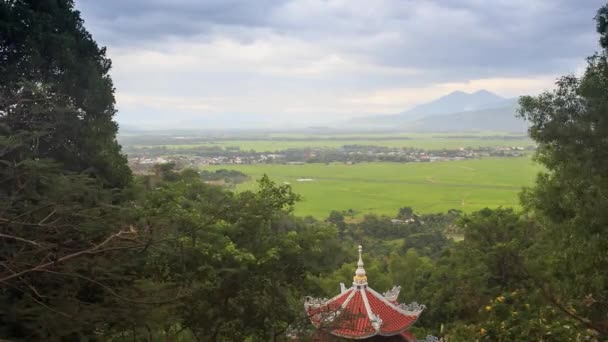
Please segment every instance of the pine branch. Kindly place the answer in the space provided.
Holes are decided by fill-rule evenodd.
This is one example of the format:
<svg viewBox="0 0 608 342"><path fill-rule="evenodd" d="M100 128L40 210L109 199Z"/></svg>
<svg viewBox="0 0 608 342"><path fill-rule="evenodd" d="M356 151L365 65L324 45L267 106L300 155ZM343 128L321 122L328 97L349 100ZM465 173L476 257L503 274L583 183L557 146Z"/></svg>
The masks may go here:
<svg viewBox="0 0 608 342"><path fill-rule="evenodd" d="M110 287L100 282L89 277L74 273L69 273L59 272L48 270L40 270L38 271L43 272L62 276L66 276L73 277L85 280L94 284L100 287L106 291L111 295L119 299L120 300L136 304L154 305L158 305L165 304L179 300L184 298L190 295L189 293L183 294L171 299L160 301L140 301L127 298L118 294Z"/></svg>
<svg viewBox="0 0 608 342"><path fill-rule="evenodd" d="M26 243L33 245L37 247L44 247L43 245L35 241L27 239L12 235L4 234L0 233L0 238L13 240Z"/></svg>
<svg viewBox="0 0 608 342"><path fill-rule="evenodd" d="M126 234L131 234L127 231L121 231L117 233L110 236L100 243L90 248L83 250L70 254L61 257L56 260L44 263L34 267L0 278L0 282L5 282L12 279L20 277L24 275L32 272L43 271L52 266L63 263L72 259L91 254L95 254L108 251L118 249L114 248L103 249L101 248L107 245L114 240ZM125 249L133 246L126 246L119 249ZM36 246L40 245L34 242Z"/></svg>

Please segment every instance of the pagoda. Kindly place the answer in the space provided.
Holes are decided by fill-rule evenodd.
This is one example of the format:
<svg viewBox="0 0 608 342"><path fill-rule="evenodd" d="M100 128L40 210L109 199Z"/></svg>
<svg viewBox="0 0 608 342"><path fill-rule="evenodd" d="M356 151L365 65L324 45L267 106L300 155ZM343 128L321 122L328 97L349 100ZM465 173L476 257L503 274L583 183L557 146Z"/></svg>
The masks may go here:
<svg viewBox="0 0 608 342"><path fill-rule="evenodd" d="M408 330L417 320L426 306L417 303L407 304L399 304L397 300L400 290L399 286L394 287L390 290L382 294L377 292L368 286L368 281L362 258L362 246L358 246L359 258L351 288L346 288L344 284L340 283L341 293L330 299L322 299L307 297L304 304L305 310L307 315L316 329L313 340L320 341L329 341L337 338L358 340L379 341L415 341L413 334Z"/></svg>

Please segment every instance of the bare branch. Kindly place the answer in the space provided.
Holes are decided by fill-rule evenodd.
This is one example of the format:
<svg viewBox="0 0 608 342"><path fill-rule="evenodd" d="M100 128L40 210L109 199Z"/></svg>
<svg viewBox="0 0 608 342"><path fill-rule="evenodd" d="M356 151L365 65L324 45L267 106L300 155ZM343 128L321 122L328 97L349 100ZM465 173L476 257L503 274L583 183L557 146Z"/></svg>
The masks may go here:
<svg viewBox="0 0 608 342"><path fill-rule="evenodd" d="M74 225L68 224L60 225L56 225L40 223L32 223L19 221L15 221L10 219L4 218L0 218L0 222L7 224L14 224L33 227L55 228L59 228L74 227Z"/></svg>
<svg viewBox="0 0 608 342"><path fill-rule="evenodd" d="M3 282L7 285L20 292L23 293L32 299L38 304L51 311L67 318L73 318L72 316L66 313L57 310L52 308L36 298L29 293L28 293L13 285L9 283ZM0 342L5 341L5 340L0 339Z"/></svg>
<svg viewBox="0 0 608 342"><path fill-rule="evenodd" d="M146 301L140 301L127 298L116 293L113 289L106 285L98 281L88 277L79 274L73 273L67 273L59 272L48 270L40 270L38 271L63 276L73 277L85 280L94 284L104 289L110 294L115 297L123 301L137 304L156 305L164 304L179 300L188 296L189 294L187 293L168 300L158 301L154 302Z"/></svg>
<svg viewBox="0 0 608 342"><path fill-rule="evenodd" d="M38 224L44 224L44 222L46 222L51 216L55 214L57 209L54 209L54 210L41 220Z"/></svg>
<svg viewBox="0 0 608 342"><path fill-rule="evenodd" d="M39 247L44 247L43 245L35 241L27 239L12 235L4 234L0 233L0 238L8 239L26 243Z"/></svg>
<svg viewBox="0 0 608 342"><path fill-rule="evenodd" d="M48 203L37 207L35 207L31 209L26 211L15 217L15 219L23 217L31 214L38 210L40 210L50 206L55 205L55 203Z"/></svg>
<svg viewBox="0 0 608 342"><path fill-rule="evenodd" d="M47 262L31 268L0 278L0 282L5 282L14 278L20 277L24 275L32 272L43 271L47 268L54 265L59 264L84 255L93 254L99 253L101 251L105 252L114 249L107 249L103 250L102 248L117 238L121 237L123 235L130 233L125 231L121 231L117 233L110 236L100 243L90 248L81 251L66 255L53 261Z"/></svg>

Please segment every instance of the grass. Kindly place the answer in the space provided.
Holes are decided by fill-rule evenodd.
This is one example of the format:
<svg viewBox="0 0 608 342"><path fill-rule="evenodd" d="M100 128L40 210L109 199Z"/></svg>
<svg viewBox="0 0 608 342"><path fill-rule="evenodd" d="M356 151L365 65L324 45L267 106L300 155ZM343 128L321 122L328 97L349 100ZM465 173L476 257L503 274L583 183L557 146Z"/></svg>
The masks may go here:
<svg viewBox="0 0 608 342"><path fill-rule="evenodd" d="M254 150L260 152L272 152L292 148L334 148L346 145L370 145L392 147L409 147L425 149L455 149L463 147L478 147L509 146L526 147L534 144L526 136L492 132L487 133L378 133L357 133L326 135L322 134L313 135L292 133L286 134L270 134L250 139L245 138L225 139L213 139L185 144L176 139L174 143L155 146L165 146L170 149L180 149L197 147L201 146L238 147L244 150ZM150 147L155 145L144 145L133 143L133 147Z"/></svg>
<svg viewBox="0 0 608 342"><path fill-rule="evenodd" d="M242 150L253 150L259 152L273 152L293 148L332 148L341 147L345 145L369 145L391 147L408 147L426 149L454 149L470 147L482 147L505 146L526 147L533 144L527 139L508 140L504 139L474 139L470 138L446 139L424 138L415 138L413 139L369 140L310 140L296 141L274 140L231 140L183 145L165 145L170 149L177 149L190 148L200 146L210 147L214 146L225 147L238 147Z"/></svg>
<svg viewBox="0 0 608 342"><path fill-rule="evenodd" d="M530 158L493 158L474 160L428 163L368 163L352 165L338 164L272 165L232 165L228 168L241 171L251 176L252 180L242 184L237 189L243 190L256 188L255 180L266 174L277 183L290 183L295 192L302 196L302 201L296 205L296 214L302 216L309 215L319 218L325 218L331 210L355 210L359 216L368 213L384 214L394 216L400 207L409 206L420 213L444 212L450 209L457 209L469 212L486 207L496 207L500 206L519 207L518 194L523 186L531 185L540 167L532 162ZM313 178L312 182L297 182L298 178ZM205 167L208 169L227 168L225 166Z"/></svg>

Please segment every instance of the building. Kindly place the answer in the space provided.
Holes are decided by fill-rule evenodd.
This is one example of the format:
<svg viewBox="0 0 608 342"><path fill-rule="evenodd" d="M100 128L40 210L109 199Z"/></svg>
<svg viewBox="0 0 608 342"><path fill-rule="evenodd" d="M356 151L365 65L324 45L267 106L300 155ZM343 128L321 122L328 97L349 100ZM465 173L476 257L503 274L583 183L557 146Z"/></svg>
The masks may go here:
<svg viewBox="0 0 608 342"><path fill-rule="evenodd" d="M417 303L407 304L399 304L397 300L400 290L398 286L382 294L377 292L368 286L368 281L362 258L362 247L359 245L359 259L351 288L346 288L344 284L340 283L341 293L330 299L321 299L306 297L304 305L306 313L316 330L313 340L320 341L330 341L337 338L370 341L415 341L414 335L409 332L409 328L415 323L426 306Z"/></svg>

